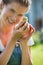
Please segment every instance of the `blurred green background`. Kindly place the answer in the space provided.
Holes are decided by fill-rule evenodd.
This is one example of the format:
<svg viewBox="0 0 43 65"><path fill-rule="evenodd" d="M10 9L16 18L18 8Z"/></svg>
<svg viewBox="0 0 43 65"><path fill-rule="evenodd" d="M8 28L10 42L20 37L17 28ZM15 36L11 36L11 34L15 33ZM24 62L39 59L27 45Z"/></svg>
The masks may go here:
<svg viewBox="0 0 43 65"><path fill-rule="evenodd" d="M33 37L35 44L35 45L31 47L31 51L33 63L35 65L43 65L43 33L39 31L38 31L34 33Z"/></svg>

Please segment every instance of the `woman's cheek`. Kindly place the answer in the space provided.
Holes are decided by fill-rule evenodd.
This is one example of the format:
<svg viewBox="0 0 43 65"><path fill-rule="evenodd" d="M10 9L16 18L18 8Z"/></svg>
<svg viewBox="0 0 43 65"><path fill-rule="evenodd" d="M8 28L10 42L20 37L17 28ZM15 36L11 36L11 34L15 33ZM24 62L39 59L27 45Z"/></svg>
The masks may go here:
<svg viewBox="0 0 43 65"><path fill-rule="evenodd" d="M21 18L21 16L18 16L15 21L15 24L18 24L20 22Z"/></svg>

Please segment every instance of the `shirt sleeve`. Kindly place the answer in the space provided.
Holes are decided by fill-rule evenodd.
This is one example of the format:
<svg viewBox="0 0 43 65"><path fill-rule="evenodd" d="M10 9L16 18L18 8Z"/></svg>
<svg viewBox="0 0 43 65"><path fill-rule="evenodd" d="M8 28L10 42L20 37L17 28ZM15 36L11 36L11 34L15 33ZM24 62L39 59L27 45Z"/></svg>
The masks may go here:
<svg viewBox="0 0 43 65"><path fill-rule="evenodd" d="M31 46L34 45L34 41L32 37L28 40L27 45L27 46Z"/></svg>

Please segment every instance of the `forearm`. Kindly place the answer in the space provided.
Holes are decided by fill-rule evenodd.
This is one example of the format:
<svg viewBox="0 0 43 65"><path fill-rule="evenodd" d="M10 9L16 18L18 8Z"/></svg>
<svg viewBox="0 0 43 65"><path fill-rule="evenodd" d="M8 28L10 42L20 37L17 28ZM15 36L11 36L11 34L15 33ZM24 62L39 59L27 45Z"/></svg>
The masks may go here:
<svg viewBox="0 0 43 65"><path fill-rule="evenodd" d="M25 41L22 41L22 64L20 65L32 65L31 59L30 56L30 50L28 50L27 41L23 42Z"/></svg>
<svg viewBox="0 0 43 65"><path fill-rule="evenodd" d="M10 58L14 48L15 44L17 40L16 38L12 38L12 39L9 43L6 48L0 56L0 65L6 65L8 62Z"/></svg>
<svg viewBox="0 0 43 65"><path fill-rule="evenodd" d="M33 65L31 53L31 47L29 46L27 46L27 50L29 61L29 65Z"/></svg>
<svg viewBox="0 0 43 65"><path fill-rule="evenodd" d="M22 64L20 65L29 65L29 61L27 51L27 42L22 40L21 44L22 42Z"/></svg>

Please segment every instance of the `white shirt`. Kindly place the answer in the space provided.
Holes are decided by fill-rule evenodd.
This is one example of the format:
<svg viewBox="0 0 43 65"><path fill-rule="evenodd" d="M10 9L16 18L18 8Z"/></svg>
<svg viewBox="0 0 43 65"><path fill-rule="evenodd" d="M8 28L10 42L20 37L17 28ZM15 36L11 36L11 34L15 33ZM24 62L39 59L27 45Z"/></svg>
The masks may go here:
<svg viewBox="0 0 43 65"><path fill-rule="evenodd" d="M27 45L27 46L31 46L34 45L34 41L32 37L28 40Z"/></svg>
<svg viewBox="0 0 43 65"><path fill-rule="evenodd" d="M4 49L4 47L1 40L0 41L0 51L3 51Z"/></svg>
<svg viewBox="0 0 43 65"><path fill-rule="evenodd" d="M28 40L27 45L27 46L31 46L34 45L34 42L32 37ZM0 41L0 51L3 51L5 49L3 45L1 39Z"/></svg>

